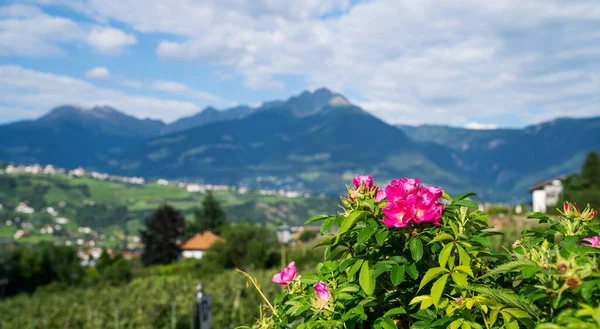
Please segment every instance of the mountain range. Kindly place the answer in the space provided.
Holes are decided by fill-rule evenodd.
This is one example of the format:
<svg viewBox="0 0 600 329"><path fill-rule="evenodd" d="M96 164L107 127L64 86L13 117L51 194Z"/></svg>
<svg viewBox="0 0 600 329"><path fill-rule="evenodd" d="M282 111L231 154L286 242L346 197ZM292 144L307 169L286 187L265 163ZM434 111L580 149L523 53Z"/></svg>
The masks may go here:
<svg viewBox="0 0 600 329"><path fill-rule="evenodd" d="M600 117L580 119L561 118L520 129L473 130L444 126L425 125L419 126L389 125L349 102L344 96L322 88L312 92L306 91L285 101L267 102L258 107L240 106L223 110L207 108L195 115L167 124L160 121L132 117L107 106L85 109L74 106L57 107L39 119L14 123L0 126L0 160L21 163L38 163L69 167L81 166L123 175L175 179L246 186L308 190L335 194L358 173L371 173L380 184L401 176L420 177L423 183L441 185L451 193L475 191L485 200L514 202L525 198L527 187L538 181L578 171L587 152L600 149Z"/></svg>

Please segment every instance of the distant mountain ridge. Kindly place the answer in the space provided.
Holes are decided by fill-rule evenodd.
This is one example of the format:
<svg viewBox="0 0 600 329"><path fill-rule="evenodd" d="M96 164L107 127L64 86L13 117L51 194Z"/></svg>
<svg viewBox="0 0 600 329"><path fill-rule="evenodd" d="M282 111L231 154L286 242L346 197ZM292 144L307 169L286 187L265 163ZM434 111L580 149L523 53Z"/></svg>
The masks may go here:
<svg viewBox="0 0 600 329"><path fill-rule="evenodd" d="M163 134L167 134L185 130L217 122L241 119L246 117L254 113L275 108L285 108L291 110L294 115L298 117L309 116L315 114L328 105L350 105L349 101L341 94L334 93L325 88L320 88L313 92L305 91L299 95L292 97L285 101L277 101L265 102L260 106L255 108L243 105L221 110L218 110L212 107L207 107L197 114L179 119L165 126L163 130Z"/></svg>
<svg viewBox="0 0 600 329"><path fill-rule="evenodd" d="M167 125L160 121L134 118L109 107L83 109L71 106L58 107L39 119L0 126L0 160L22 163L50 163L65 167L83 166L115 173L153 178L179 179L255 187L282 188L337 193L357 173L370 173L382 184L391 179L403 176L419 177L427 184L441 185L452 193L473 190L486 200L517 201L525 197L527 187L537 181L577 171L586 153L592 149L600 151L600 117L581 119L559 119L520 129L473 130L443 126L391 126L350 103L344 96L322 88L311 92L307 91L283 101L264 102L260 107L239 106L223 110L210 108Z"/></svg>

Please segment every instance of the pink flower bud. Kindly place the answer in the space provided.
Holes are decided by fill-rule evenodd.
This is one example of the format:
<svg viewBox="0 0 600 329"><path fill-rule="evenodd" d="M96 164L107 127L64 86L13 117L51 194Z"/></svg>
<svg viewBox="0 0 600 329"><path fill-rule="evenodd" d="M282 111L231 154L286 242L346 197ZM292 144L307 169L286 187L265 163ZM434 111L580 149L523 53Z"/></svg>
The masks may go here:
<svg viewBox="0 0 600 329"><path fill-rule="evenodd" d="M353 185L358 189L363 184L366 190L370 190L373 185L373 181L372 176L368 175L357 175L353 180Z"/></svg>
<svg viewBox="0 0 600 329"><path fill-rule="evenodd" d="M567 202L565 202L563 208L566 216L567 214L568 216L570 209L570 204L567 200Z"/></svg>
<svg viewBox="0 0 600 329"><path fill-rule="evenodd" d="M283 286L287 285L290 282L295 278L296 274L296 265L294 261L293 261L289 263L287 267L283 269L280 273L274 274L272 278L272 282L281 284Z"/></svg>
<svg viewBox="0 0 600 329"><path fill-rule="evenodd" d="M314 286L314 290L317 294L319 298L325 301L329 301L331 295L325 282L319 281Z"/></svg>

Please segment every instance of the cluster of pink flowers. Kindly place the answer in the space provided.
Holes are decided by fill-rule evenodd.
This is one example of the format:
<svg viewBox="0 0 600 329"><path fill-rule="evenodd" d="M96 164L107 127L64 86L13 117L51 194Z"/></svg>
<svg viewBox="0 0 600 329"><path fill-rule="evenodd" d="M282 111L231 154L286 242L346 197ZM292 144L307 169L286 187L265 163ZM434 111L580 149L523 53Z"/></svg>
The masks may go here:
<svg viewBox="0 0 600 329"><path fill-rule="evenodd" d="M431 187L421 186L419 179L402 178L397 180L393 180L385 189L388 201L386 206L382 211L385 216L383 223L390 227L405 227L412 222L416 224L429 223L439 226L444 206L438 201L442 196L442 189L439 187Z"/></svg>
<svg viewBox="0 0 600 329"><path fill-rule="evenodd" d="M296 265L294 261L293 261L288 264L289 265L279 273L274 274L272 278L272 282L280 284L284 287L295 279L297 274ZM322 281L320 281L315 284L313 288L315 292L319 298L325 301L329 301L331 294L328 289L328 286Z"/></svg>

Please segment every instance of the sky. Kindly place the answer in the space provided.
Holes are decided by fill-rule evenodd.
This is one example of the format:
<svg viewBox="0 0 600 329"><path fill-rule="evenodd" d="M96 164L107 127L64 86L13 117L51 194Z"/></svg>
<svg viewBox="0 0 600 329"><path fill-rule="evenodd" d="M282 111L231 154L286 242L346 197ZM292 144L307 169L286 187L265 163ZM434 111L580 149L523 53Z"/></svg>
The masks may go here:
<svg viewBox="0 0 600 329"><path fill-rule="evenodd" d="M370 1L324 0L41 0L22 1L2 0L0 4L0 123L39 117L55 106L69 104L84 106L109 105L135 116L161 119L167 122L196 113L209 105L221 109L242 104L257 105L265 101L288 98L303 91L325 87L343 94L353 103L391 124L445 124L476 129L492 129L496 127L521 127L563 116L584 117L600 115L600 4L595 0L513 0L491 1L410 0Z"/></svg>

